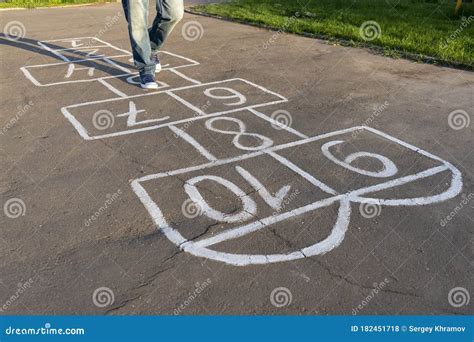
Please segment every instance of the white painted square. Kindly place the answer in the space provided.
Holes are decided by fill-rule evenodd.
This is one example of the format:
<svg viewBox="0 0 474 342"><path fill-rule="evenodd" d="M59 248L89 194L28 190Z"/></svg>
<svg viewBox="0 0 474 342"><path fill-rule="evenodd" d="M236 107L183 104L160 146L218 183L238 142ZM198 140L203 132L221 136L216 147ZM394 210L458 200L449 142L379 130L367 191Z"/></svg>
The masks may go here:
<svg viewBox="0 0 474 342"><path fill-rule="evenodd" d="M231 79L222 81L188 86L138 95L84 103L69 106L62 108L62 112L71 122L83 138L89 140L106 138L166 127L190 121L199 120L204 117L217 116L238 111L287 101L284 97L247 81L240 79ZM219 84L243 86L251 90L252 97L247 97L245 102L221 112L213 112L206 108L198 108L178 95L185 89L187 94L194 91L199 97L205 89L212 88ZM110 112L114 122L120 122L125 120L124 115L115 121L116 116L127 112L131 102L141 112L136 116L139 121L144 112L150 115L146 120L150 120L168 116L168 120L158 121L147 121L146 124L129 126L115 126L105 129L101 132L92 130L91 125L93 116L100 112Z"/></svg>
<svg viewBox="0 0 474 342"><path fill-rule="evenodd" d="M21 68L22 71L31 82L38 86L53 86L57 85L81 82L87 82L124 76L136 75L137 72L133 64L133 60L130 54L125 52L110 58L106 57L97 57L80 59L70 62L66 61L46 64L27 66ZM163 70L176 69L197 65L200 64L191 59L166 51L160 51L160 57L162 62ZM64 51L54 51L57 55L63 57Z"/></svg>
<svg viewBox="0 0 474 342"><path fill-rule="evenodd" d="M240 78L204 84L191 88L182 88L174 90L172 92L194 108L198 112L204 114L217 113L215 112L228 113L249 108L256 108L278 103L287 102L286 98L261 86Z"/></svg>
<svg viewBox="0 0 474 342"><path fill-rule="evenodd" d="M77 38L65 38L49 40L39 42L38 44L45 49L52 51L60 51L66 49L73 49L95 47L99 47L110 46L112 45L96 37L79 37Z"/></svg>

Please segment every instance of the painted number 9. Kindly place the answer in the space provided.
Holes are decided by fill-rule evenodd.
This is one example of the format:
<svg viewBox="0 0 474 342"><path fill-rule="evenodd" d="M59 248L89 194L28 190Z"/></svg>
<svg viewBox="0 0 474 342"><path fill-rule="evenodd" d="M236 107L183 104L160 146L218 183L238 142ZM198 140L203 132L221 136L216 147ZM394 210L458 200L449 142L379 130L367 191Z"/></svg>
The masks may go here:
<svg viewBox="0 0 474 342"><path fill-rule="evenodd" d="M204 94L209 97L214 99L223 100L229 100L233 99L237 100L233 102L224 103L224 105L229 106L235 106L244 104L247 100L245 96L239 92L233 89L225 87L212 87L214 88L209 88L204 91ZM224 92L230 93L230 95L219 95L219 93L223 94L221 93ZM218 94L215 93L218 92Z"/></svg>

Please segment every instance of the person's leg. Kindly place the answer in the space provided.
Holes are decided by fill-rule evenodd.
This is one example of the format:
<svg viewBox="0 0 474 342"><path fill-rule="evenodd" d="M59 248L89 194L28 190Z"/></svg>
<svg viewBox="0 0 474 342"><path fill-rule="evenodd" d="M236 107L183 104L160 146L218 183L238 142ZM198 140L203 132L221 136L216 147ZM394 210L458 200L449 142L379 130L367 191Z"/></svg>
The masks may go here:
<svg viewBox="0 0 474 342"><path fill-rule="evenodd" d="M183 0L156 0L156 4L157 14L149 31L150 42L152 51L155 52L160 49L175 26L183 18L184 10Z"/></svg>
<svg viewBox="0 0 474 342"><path fill-rule="evenodd" d="M151 60L151 52L150 39L148 31L148 26L147 22L148 18L148 12L149 0L122 0L122 3L127 21L130 39L133 55L135 65L140 73L154 74L155 70L155 65Z"/></svg>

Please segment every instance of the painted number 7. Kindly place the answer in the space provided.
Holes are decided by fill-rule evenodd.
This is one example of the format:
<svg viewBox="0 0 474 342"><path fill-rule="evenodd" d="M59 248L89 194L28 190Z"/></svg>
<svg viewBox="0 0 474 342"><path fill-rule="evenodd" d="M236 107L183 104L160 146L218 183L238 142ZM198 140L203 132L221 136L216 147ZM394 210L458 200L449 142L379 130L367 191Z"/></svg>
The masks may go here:
<svg viewBox="0 0 474 342"><path fill-rule="evenodd" d="M240 188L235 184L230 181L218 176L208 175L204 175L189 179L184 186L185 191L193 202L197 204L200 209L202 214L217 221L229 223L242 222L252 218L257 214L257 203ZM196 184L204 180L213 181L225 187L237 197L242 203L242 210L234 214L227 214L213 208L207 203L196 186ZM266 189L262 183L246 170L240 166L236 166L236 170L255 190L270 207L275 210L279 209L283 201L290 189L290 185L285 185L273 195Z"/></svg>

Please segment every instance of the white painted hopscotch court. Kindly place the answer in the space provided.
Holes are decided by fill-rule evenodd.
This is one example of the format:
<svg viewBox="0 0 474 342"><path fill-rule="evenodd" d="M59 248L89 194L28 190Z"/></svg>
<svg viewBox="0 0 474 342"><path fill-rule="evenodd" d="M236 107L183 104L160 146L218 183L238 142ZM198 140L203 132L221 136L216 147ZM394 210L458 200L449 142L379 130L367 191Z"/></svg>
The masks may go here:
<svg viewBox="0 0 474 342"><path fill-rule="evenodd" d="M458 130L451 127L448 115L455 110L472 108L472 73L372 54L365 49L336 46L321 41L186 13L159 54L163 70L157 74L158 90L141 90L131 54L127 28L120 2L103 5L26 11L2 11L5 22L18 20L19 12L26 29L25 36L14 41L2 37L2 92L4 96L0 142L2 207L12 202L24 209L14 218L2 216L0 224L1 275L5 300L11 297L20 282L32 285L8 309L8 314L41 314L212 315L231 314L310 315L435 314L469 313L470 307L453 308L447 300L451 288L468 288L472 275L472 168L472 125ZM92 295L104 287L113 297L108 306L96 306ZM187 28L202 27L195 40L189 38ZM108 17L114 24L101 30Z"/></svg>
<svg viewBox="0 0 474 342"><path fill-rule="evenodd" d="M162 170L131 180L130 186L156 226L173 244L196 258L204 258L235 266L281 263L326 254L342 245L354 211L358 214L359 207L378 208L385 207L431 206L456 196L463 190L462 174L454 165L430 153L373 128L363 126L347 127L314 136L307 132L301 132L278 120L278 115L267 115L261 109L277 105L284 114L289 99L252 80L233 78L204 83L185 74L188 69L200 65L199 61L167 51L161 52L163 69L158 78L160 89L146 92L125 85L137 85L137 74L131 66L131 53L98 38L86 37L41 41L39 45L63 61L55 63L25 66L20 69L35 86L54 88L66 84L95 82L106 88L111 94L110 98L71 104L58 109L84 140L112 140L126 135L131 143L135 136L144 132L170 130L188 152L199 156L208 162L184 165L168 170ZM430 185L444 180L450 180L434 192ZM297 222L312 222L312 229L300 229ZM268 229L282 237L269 243Z"/></svg>

